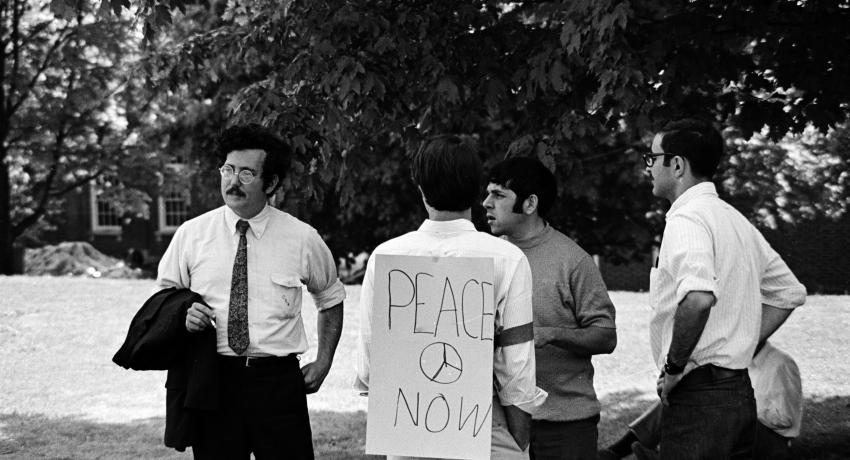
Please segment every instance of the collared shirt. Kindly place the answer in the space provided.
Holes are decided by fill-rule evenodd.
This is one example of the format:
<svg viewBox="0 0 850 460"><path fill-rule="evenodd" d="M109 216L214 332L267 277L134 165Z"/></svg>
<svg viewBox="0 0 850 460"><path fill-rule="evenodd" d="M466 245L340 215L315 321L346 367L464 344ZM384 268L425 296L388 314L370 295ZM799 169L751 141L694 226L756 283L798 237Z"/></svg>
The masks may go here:
<svg viewBox="0 0 850 460"><path fill-rule="evenodd" d="M259 214L249 220L250 228L246 233L247 242L249 346L246 355L251 356L282 356L306 351L308 344L301 316L302 286L306 286L320 311L337 305L345 299L344 287L337 277L336 265L330 251L314 228L284 212L267 205ZM228 344L227 325L233 266L240 236L235 227L239 217L226 205L185 222L178 229L158 266L157 289L172 287L187 288L201 295L206 303L214 310L217 329L217 352L222 355L235 356Z"/></svg>
<svg viewBox="0 0 850 460"><path fill-rule="evenodd" d="M711 292L716 298L704 330L689 360L688 369L701 365L711 364L732 369L744 369L750 363L757 343L761 322L762 304L790 310L804 303L806 291L781 258L770 246L758 230L730 205L719 198L713 183L703 182L688 189L673 203L668 213L657 265L650 273L650 305L654 310L650 331L652 350L659 370L663 367L672 339L674 314L680 302L692 291Z"/></svg>
<svg viewBox="0 0 850 460"><path fill-rule="evenodd" d="M759 421L782 436L790 438L799 436L802 422L803 405L802 384L799 368L791 356L774 346L770 342L766 342L760 351L754 358L748 369L750 376L756 401L757 415Z"/></svg>
<svg viewBox="0 0 850 460"><path fill-rule="evenodd" d="M532 289L531 272L526 258L520 249L504 240L476 231L472 223L464 219L443 222L426 220L419 229L386 242L377 247L368 260L361 291L360 308L361 312L359 345L356 365L357 375L356 388L368 391L370 364L371 324L375 268L375 254L449 257L492 257L494 264L496 305L495 330L507 329L532 323ZM514 405L529 413L546 399L546 392L536 387L534 343L530 340L525 342L495 349L493 368L498 389L497 393L502 405Z"/></svg>

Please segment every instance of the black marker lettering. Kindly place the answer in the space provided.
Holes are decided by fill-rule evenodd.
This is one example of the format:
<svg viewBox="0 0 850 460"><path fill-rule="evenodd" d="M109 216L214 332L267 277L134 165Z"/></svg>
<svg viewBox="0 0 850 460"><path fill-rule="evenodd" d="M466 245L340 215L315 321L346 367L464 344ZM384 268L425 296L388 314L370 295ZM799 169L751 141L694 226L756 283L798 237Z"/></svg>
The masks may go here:
<svg viewBox="0 0 850 460"><path fill-rule="evenodd" d="M389 271L388 276L388 297L389 301L388 316L388 329L392 331L392 314L393 308L404 308L408 306L413 302L416 292L413 281L403 270L394 269ZM393 273L399 273L405 276L410 283L411 286L414 290L410 300L409 300L404 304L393 304L392 296L393 278Z"/></svg>
<svg viewBox="0 0 850 460"><path fill-rule="evenodd" d="M419 302L419 293L422 291L419 287L419 279L420 275L425 275L429 277L433 278L432 274L420 272L415 275L415 305L414 322L413 333L425 333L430 334L434 332L425 330L422 331L418 330L418 318L419 306L425 304L425 302Z"/></svg>
<svg viewBox="0 0 850 460"><path fill-rule="evenodd" d="M442 431L448 426L451 415L449 405L446 398L443 394L439 394L432 399L426 411L425 420L425 426L428 431L432 433L437 433ZM429 424L431 409L435 401L441 400L445 409L446 416L445 417L445 422L443 426L436 430L431 428Z"/></svg>
<svg viewBox="0 0 850 460"><path fill-rule="evenodd" d="M398 409L402 398L406 407L414 426L418 426L419 408L419 392L416 393L416 414L414 418L414 416L407 399L404 394L401 388L399 388L398 391L396 407L395 416L394 426L397 426L398 420Z"/></svg>
<svg viewBox="0 0 850 460"><path fill-rule="evenodd" d="M475 415L473 423L473 437L476 437L480 432L492 407L492 402L488 407L486 412L484 413L483 418L480 424L478 423L479 405L475 404L470 410L464 419L463 416L463 397L461 397L460 406L460 415L458 419L458 431L462 431L469 419L474 414Z"/></svg>
<svg viewBox="0 0 850 460"><path fill-rule="evenodd" d="M485 282L481 282L482 302L482 311L481 334L481 340L487 340L492 341L493 339L492 333L493 329L493 321L485 321L483 317L490 316L494 316L496 311L487 312L484 310L487 302L483 299L487 299L485 292L485 286L493 287L492 283ZM484 329L485 323L489 323L491 327L489 332L491 332L490 336L485 336ZM494 306L495 309L495 303Z"/></svg>
<svg viewBox="0 0 850 460"><path fill-rule="evenodd" d="M434 332L434 336L436 337L441 317L444 312L454 312L454 320L456 337L459 336L459 330L457 325L458 319L457 310L457 306L452 286L448 277L446 277L443 290L439 313L438 314ZM452 305L455 308L449 309L445 309L444 307L446 303L446 295L447 291L450 293Z"/></svg>
<svg viewBox="0 0 850 460"><path fill-rule="evenodd" d="M467 328L466 321L465 309L466 303L466 291L468 286L472 283L479 284L476 280L472 279L465 283L462 290L461 303L461 317L463 324L463 329L467 336L474 339L479 337L471 334Z"/></svg>

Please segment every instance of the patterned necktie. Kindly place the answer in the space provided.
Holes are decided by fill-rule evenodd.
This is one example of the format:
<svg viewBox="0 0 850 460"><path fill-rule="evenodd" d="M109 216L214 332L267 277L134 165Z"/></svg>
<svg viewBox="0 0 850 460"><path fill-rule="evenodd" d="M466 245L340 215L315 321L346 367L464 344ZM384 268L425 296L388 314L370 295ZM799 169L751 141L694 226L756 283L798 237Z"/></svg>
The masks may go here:
<svg viewBox="0 0 850 460"><path fill-rule="evenodd" d="M248 300L247 257L247 245L246 232L250 225L246 220L239 220L235 225L240 234L239 244L234 262L232 275L228 325L228 344L235 353L241 355L247 350L249 343L248 320L247 308Z"/></svg>

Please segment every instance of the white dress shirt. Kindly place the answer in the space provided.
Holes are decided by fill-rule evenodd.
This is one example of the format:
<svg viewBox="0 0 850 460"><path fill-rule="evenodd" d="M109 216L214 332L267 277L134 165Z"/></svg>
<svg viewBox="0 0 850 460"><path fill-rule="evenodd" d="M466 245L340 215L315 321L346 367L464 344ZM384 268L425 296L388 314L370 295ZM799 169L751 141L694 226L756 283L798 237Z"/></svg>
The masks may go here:
<svg viewBox="0 0 850 460"><path fill-rule="evenodd" d="M302 286L306 286L320 311L341 303L345 297L344 287L337 277L336 265L330 251L315 229L291 215L267 205L258 215L249 220L250 228L246 233L247 243L249 345L246 355L251 356L281 356L306 352L308 344L301 316ZM185 222L178 228L159 264L157 282L157 289L172 287L187 288L201 295L205 302L214 310L217 329L217 352L222 355L235 356L228 344L227 325L233 266L240 236L235 225L240 218L226 205Z"/></svg>
<svg viewBox="0 0 850 460"><path fill-rule="evenodd" d="M652 351L659 369L663 367L672 339L674 314L680 303L690 291L711 292L716 298L704 330L689 360L688 369L701 365L711 364L732 369L744 369L750 363L757 343L761 321L762 303L778 308L792 309L804 303L807 292L781 258L770 246L758 230L739 212L719 198L713 183L703 182L688 189L673 203L667 215L657 266L651 269L649 302L654 311L650 326Z"/></svg>
<svg viewBox="0 0 850 460"><path fill-rule="evenodd" d="M370 364L371 325L376 254L449 257L491 257L494 262L496 306L495 330L506 329L531 323L533 319L532 310L532 285L530 265L520 249L508 242L476 230L470 221L463 219L443 222L426 220L419 229L386 242L377 247L368 260L361 291L360 307L361 313L358 355L356 363L357 379L354 386L361 390L368 391ZM534 342L530 340L519 344L495 348L493 365L498 397L503 405L514 405L529 413L546 399L546 393L536 386Z"/></svg>

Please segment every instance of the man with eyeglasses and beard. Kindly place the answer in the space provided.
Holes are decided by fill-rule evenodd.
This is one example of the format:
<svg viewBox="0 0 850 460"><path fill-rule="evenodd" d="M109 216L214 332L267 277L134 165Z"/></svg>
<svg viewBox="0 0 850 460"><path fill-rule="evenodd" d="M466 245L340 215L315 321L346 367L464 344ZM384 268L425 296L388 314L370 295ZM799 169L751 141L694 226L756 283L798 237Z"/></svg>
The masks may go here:
<svg viewBox="0 0 850 460"><path fill-rule="evenodd" d="M719 198L712 178L720 162L724 148L722 136L709 124L695 120L681 120L666 125L653 139L650 152L644 156L654 195L671 203L656 264L651 270L649 303L654 312L650 324L651 347L660 375L657 381L657 391L662 403L659 452L661 459L751 458L756 426L756 410L753 390L747 369L760 342L764 342L805 299L806 291L783 261L754 226L739 212Z"/></svg>
<svg viewBox="0 0 850 460"><path fill-rule="evenodd" d="M272 458L313 459L313 451L306 395L317 391L328 374L341 333L345 290L338 278L334 257L315 229L294 217L267 204L282 182L289 167L291 150L281 139L255 124L226 129L218 139L222 195L225 205L186 222L176 232L159 264L157 287L161 289L172 287L190 289L199 294L207 305L195 302L187 311L185 327L191 334L215 327L220 387L219 411L205 414L200 421L199 436L192 445L195 458L248 459L252 452L257 459ZM298 355L306 351L308 344L301 316L302 285L312 294L318 311L318 347L316 360L300 368Z"/></svg>

